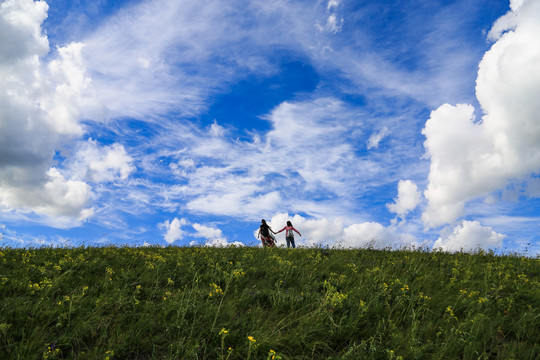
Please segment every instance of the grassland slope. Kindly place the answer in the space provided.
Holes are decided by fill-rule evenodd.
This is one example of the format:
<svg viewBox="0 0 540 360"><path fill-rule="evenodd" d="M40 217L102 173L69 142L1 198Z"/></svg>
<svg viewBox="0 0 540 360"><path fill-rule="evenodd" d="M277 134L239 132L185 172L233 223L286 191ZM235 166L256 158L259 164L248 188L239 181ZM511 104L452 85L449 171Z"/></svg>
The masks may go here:
<svg viewBox="0 0 540 360"><path fill-rule="evenodd" d="M412 251L358 250L168 247L160 248L103 247L99 248L17 249L0 248L0 359L391 359L538 359L540 352L540 260L516 256Z"/></svg>

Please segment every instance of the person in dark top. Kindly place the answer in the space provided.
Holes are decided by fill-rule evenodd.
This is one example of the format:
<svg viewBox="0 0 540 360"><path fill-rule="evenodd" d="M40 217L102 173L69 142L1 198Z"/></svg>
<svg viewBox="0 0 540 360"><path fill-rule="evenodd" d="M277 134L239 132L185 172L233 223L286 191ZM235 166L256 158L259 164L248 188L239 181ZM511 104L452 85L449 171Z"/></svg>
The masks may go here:
<svg viewBox="0 0 540 360"><path fill-rule="evenodd" d="M274 232L264 219L262 219L257 238L260 238L264 247L274 247L275 245L275 239L273 235L271 234L274 233Z"/></svg>

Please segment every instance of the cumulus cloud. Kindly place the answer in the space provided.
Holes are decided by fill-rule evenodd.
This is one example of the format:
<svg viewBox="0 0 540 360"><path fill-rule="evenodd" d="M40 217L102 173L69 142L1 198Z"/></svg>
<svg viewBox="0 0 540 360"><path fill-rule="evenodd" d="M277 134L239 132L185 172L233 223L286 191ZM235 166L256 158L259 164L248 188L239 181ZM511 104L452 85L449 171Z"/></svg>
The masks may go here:
<svg viewBox="0 0 540 360"><path fill-rule="evenodd" d="M513 11L517 11L527 0L510 0L510 6ZM530 0L532 1L534 0Z"/></svg>
<svg viewBox="0 0 540 360"><path fill-rule="evenodd" d="M205 246L223 247L232 245L237 246L243 246L242 242L234 242L230 243L223 234L223 233L220 229L199 224L196 223L192 225L196 232L194 235L196 237L200 237L206 239Z"/></svg>
<svg viewBox="0 0 540 360"><path fill-rule="evenodd" d="M109 182L121 180L125 180L135 169L133 162L133 158L126 153L123 145L115 143L109 146L99 146L97 141L91 139L86 142L82 143L73 160L73 164L70 167L75 176L88 181L97 183L102 182Z"/></svg>
<svg viewBox="0 0 540 360"><path fill-rule="evenodd" d="M501 246L505 235L493 231L491 227L483 226L477 221L464 221L452 228L449 227L444 229L438 239L434 244L433 249L438 249L450 252L456 252L460 251L469 252L480 250L494 249Z"/></svg>
<svg viewBox="0 0 540 360"><path fill-rule="evenodd" d="M530 174L536 174L540 166L540 126L538 120L540 103L537 99L540 89L540 44L537 40L540 36L540 1L513 1L512 12L506 15L506 19L496 23L491 35L496 41L480 62L476 86L476 94L484 114L480 122L475 119L473 106L462 104L455 106L446 104L433 111L423 130L427 154L431 161L428 186L424 194L429 203L422 217L425 224L430 227L451 223L464 214L464 206L469 200L488 195L495 190L502 189L512 181L519 180L527 181Z"/></svg>
<svg viewBox="0 0 540 360"><path fill-rule="evenodd" d="M84 106L83 94L86 90L89 82L81 63L80 44L71 44L58 50L57 57L48 64L42 64L40 59L50 51L47 38L41 31L41 24L47 16L48 5L43 1L17 0L0 3L0 81L2 85L0 92L0 204L3 211L13 211L36 214L40 216L51 217L51 224L69 226L69 217L74 225L94 213L87 205L91 194L89 186L78 179L67 179L62 169L53 166L55 151L64 143L81 134L82 129L78 121L79 109Z"/></svg>
<svg viewBox="0 0 540 360"><path fill-rule="evenodd" d="M181 228L189 223L183 217L179 220L176 216L172 221L166 220L163 222L158 224L158 228L164 232L164 238L167 243L171 244L178 240L182 240L185 235L185 231Z"/></svg>
<svg viewBox="0 0 540 360"><path fill-rule="evenodd" d="M421 201L421 195L418 189L416 184L410 180L400 180L398 184L398 197L394 199L394 203L386 204L389 211L396 214L401 217L403 217L408 213L416 208Z"/></svg>
<svg viewBox="0 0 540 360"><path fill-rule="evenodd" d="M19 0L5 0L0 5L0 42L2 45L2 51L0 51L0 64L5 65L13 64L17 61L38 55L42 55L48 52L49 48L49 44L47 38L41 33L41 24L47 16L48 6L45 1Z"/></svg>
<svg viewBox="0 0 540 360"><path fill-rule="evenodd" d="M196 223L191 226L196 230L196 236L201 237L208 239L210 239L223 238L223 234L221 230L216 228L206 226Z"/></svg>
<svg viewBox="0 0 540 360"><path fill-rule="evenodd" d="M379 223L375 222L368 222L346 225L344 219L340 218L330 219L326 218L312 219L308 219L299 215L290 216L286 213L281 213L274 216L267 222L274 231L281 230L288 220L302 233L302 237L296 236L296 243L301 246L331 246L349 248L374 248L378 249L391 248L398 248L414 246L418 246L419 244L414 236L403 232L398 228L394 226L386 227ZM278 244L283 244L284 240L277 234ZM257 231L253 234L256 238Z"/></svg>
<svg viewBox="0 0 540 360"><path fill-rule="evenodd" d="M25 184L27 186L19 186L3 183L0 192L0 203L4 209L15 209L21 212L34 212L49 218L48 223L54 226L63 227L69 227L74 221L79 222L92 216L94 212L94 208L85 208L90 196L90 187L85 182L74 180L66 180L62 174L56 168L52 167L47 172L43 183L32 186Z"/></svg>
<svg viewBox="0 0 540 360"><path fill-rule="evenodd" d="M355 248L362 248L371 247L379 249L386 248L397 248L401 246L405 246L412 245L408 242L402 243L398 236L392 229L375 222L365 222L360 224L354 224L349 226L344 229L344 238L342 244L348 246Z"/></svg>
<svg viewBox="0 0 540 360"><path fill-rule="evenodd" d="M47 72L50 79L48 85L55 90L49 95L40 98L40 106L47 114L47 118L51 123L57 133L64 135L81 135L83 130L79 123L79 119L80 115L83 110L93 115L100 107L93 99L91 85L93 80L87 75L84 61L82 55L83 43L75 42L57 49L58 57L47 64Z"/></svg>

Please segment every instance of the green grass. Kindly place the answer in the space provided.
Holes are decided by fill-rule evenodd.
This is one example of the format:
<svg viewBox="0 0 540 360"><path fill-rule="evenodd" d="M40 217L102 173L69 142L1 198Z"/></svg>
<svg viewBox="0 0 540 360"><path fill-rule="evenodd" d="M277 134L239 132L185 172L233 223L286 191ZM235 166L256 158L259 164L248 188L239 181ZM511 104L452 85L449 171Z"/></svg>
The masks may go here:
<svg viewBox="0 0 540 360"><path fill-rule="evenodd" d="M40 249L0 249L0 359L301 359L538 359L540 352L540 260L516 256L496 256L492 254L451 254L438 252L367 250L166 247L156 248L104 247L100 248Z"/></svg>

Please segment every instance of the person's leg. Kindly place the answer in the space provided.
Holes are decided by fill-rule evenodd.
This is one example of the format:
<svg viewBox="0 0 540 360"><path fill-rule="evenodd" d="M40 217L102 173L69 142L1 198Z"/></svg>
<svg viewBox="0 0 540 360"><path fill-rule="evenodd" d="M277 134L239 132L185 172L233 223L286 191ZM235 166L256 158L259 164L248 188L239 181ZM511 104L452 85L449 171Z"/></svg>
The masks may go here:
<svg viewBox="0 0 540 360"><path fill-rule="evenodd" d="M291 247L290 246L290 238L288 237L286 237L286 240L287 248Z"/></svg>
<svg viewBox="0 0 540 360"><path fill-rule="evenodd" d="M294 238L291 238L291 242L292 248L295 248L295 242Z"/></svg>

